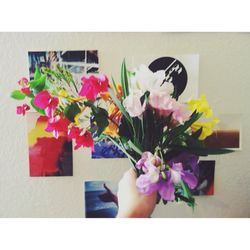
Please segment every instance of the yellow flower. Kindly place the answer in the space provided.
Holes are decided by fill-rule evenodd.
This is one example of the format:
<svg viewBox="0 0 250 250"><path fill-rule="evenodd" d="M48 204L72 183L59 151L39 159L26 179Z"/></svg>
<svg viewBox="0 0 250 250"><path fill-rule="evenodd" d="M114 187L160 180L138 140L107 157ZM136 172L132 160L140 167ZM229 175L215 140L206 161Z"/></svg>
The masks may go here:
<svg viewBox="0 0 250 250"><path fill-rule="evenodd" d="M198 139L200 140L204 140L207 137L211 135L212 135L214 127L219 121L219 119L213 116L213 112L206 99L205 95L202 95L199 99L195 100L191 100L187 103L190 110L193 112L196 110L198 113L202 113L203 114L202 118L203 118L203 121L198 121L194 122L191 126L192 131L194 131L194 132L202 128L202 131ZM211 118L209 119L204 119L205 118Z"/></svg>
<svg viewBox="0 0 250 250"><path fill-rule="evenodd" d="M109 119L109 124L105 129L103 133L106 135L110 135L112 137L118 137L118 125L120 121L122 116L121 112L116 105L112 103L109 107L108 110Z"/></svg>
<svg viewBox="0 0 250 250"><path fill-rule="evenodd" d="M62 89L58 92L58 93L60 97L66 97L64 98L68 97L68 94L66 90Z"/></svg>
<svg viewBox="0 0 250 250"><path fill-rule="evenodd" d="M109 125L107 126L103 132L103 134L108 135L114 138L114 137L118 137L118 128L117 124L113 123L115 122L109 121Z"/></svg>
<svg viewBox="0 0 250 250"><path fill-rule="evenodd" d="M198 139L200 140L204 140L207 137L211 135L212 135L214 126L220 121L215 117L211 120L213 121L207 122L200 122L198 121L192 124L191 127L191 128L194 132L198 130L202 127L202 131Z"/></svg>
<svg viewBox="0 0 250 250"><path fill-rule="evenodd" d="M208 118L213 116L213 113L211 108L208 103L205 95L201 95L201 97L199 99L195 100L191 100L187 103L190 110L194 112L195 110L200 113L202 113Z"/></svg>

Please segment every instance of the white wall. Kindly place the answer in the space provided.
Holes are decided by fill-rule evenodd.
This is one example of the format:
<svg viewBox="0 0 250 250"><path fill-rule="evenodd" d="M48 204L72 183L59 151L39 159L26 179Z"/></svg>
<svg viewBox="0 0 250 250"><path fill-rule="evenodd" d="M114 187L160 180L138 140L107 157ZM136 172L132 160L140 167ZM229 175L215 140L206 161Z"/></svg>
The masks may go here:
<svg viewBox="0 0 250 250"><path fill-rule="evenodd" d="M9 98L9 94L16 86L17 80L22 76L28 75L27 58L27 51L36 50L99 49L100 69L108 75L112 74L118 79L121 61L124 57L128 57L128 63L136 65L145 61L151 56L159 56L196 53L200 54L200 81L199 93L206 93L208 99L217 114L224 113L231 113L242 114L243 138L242 144L243 150L233 154L209 158L216 159L215 188L215 195L211 197L197 197L198 206L193 214L187 205L177 204L157 207L154 213L154 217L250 217L250 160L248 154L250 150L250 111L249 107L250 79L250 34L232 33L1 33L0 38L0 139L0 217L83 217L83 180L118 180L129 165L126 159L98 160L91 160L89 150L74 151L74 177L29 178L28 157L25 119L15 115L15 107L17 103Z"/></svg>

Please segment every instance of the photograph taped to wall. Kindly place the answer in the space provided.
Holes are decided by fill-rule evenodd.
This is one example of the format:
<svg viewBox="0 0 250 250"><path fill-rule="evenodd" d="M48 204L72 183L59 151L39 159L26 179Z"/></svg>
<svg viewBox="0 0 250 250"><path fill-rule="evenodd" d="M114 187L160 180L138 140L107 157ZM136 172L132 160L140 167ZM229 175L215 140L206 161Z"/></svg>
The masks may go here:
<svg viewBox="0 0 250 250"><path fill-rule="evenodd" d="M76 85L79 91L81 84L81 76L88 74L94 74L99 73L99 65L98 50L79 50L57 51L50 51L32 51L28 52L29 70L30 80L34 79L34 74L36 65L40 67L46 67L51 69L55 69L58 65L63 68L68 70L72 75Z"/></svg>
<svg viewBox="0 0 250 250"><path fill-rule="evenodd" d="M85 182L84 183L84 188L85 210L85 217L88 218L115 218L117 214L118 210L118 200L116 195L117 191L117 184L113 182L105 181L87 181Z"/></svg>
<svg viewBox="0 0 250 250"><path fill-rule="evenodd" d="M28 112L27 115L28 140L29 150L29 168L31 177L40 176L72 176L73 174L72 146L72 142L68 141L67 134L60 133L58 138L54 138L53 134L45 131L47 124L47 117L34 112Z"/></svg>
<svg viewBox="0 0 250 250"><path fill-rule="evenodd" d="M198 183L195 189L191 190L192 194L197 196L204 195L214 195L214 183L215 165L215 161L213 160L201 160L203 161L199 161L198 167L196 175L198 179Z"/></svg>
<svg viewBox="0 0 250 250"><path fill-rule="evenodd" d="M212 148L227 148L236 150L240 150L242 149L241 140L242 132L241 119L241 115L239 114L219 114L218 116L220 121L219 122L216 126L216 127L212 135L206 138L205 143L206 146Z"/></svg>

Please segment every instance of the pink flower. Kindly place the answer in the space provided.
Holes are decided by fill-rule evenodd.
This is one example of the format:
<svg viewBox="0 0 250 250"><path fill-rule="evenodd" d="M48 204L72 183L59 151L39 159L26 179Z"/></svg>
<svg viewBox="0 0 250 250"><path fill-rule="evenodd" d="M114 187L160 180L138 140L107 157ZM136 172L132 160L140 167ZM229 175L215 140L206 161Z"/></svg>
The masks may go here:
<svg viewBox="0 0 250 250"><path fill-rule="evenodd" d="M55 138L57 138L59 137L59 133L62 132L66 133L68 129L68 126L70 122L67 118L64 118L58 115L52 118L48 119L48 124L46 129L45 130L45 131L50 132L52 132Z"/></svg>
<svg viewBox="0 0 250 250"><path fill-rule="evenodd" d="M23 77L18 81L18 84L22 87L27 87L28 86L28 82L29 82L27 78Z"/></svg>
<svg viewBox="0 0 250 250"><path fill-rule="evenodd" d="M188 110L186 105L181 103L178 103L177 101L173 114L173 119L177 121L181 124L182 124L186 121L189 120L192 113Z"/></svg>
<svg viewBox="0 0 250 250"><path fill-rule="evenodd" d="M26 111L30 110L30 107L26 104L21 105L23 106L17 106L16 111L17 114L19 115L23 115L24 116L26 112Z"/></svg>
<svg viewBox="0 0 250 250"><path fill-rule="evenodd" d="M137 117L141 115L145 110L146 106L146 103L141 104L140 95L135 94L131 94L125 98L123 102L124 107L131 117Z"/></svg>
<svg viewBox="0 0 250 250"><path fill-rule="evenodd" d="M160 115L167 116L171 114L172 112L172 118L176 121L182 124L190 118L191 114L186 105L178 102L168 94L166 93L160 92L158 93L154 92L150 94L149 98L149 102L152 107L158 110Z"/></svg>
<svg viewBox="0 0 250 250"><path fill-rule="evenodd" d="M48 91L44 90L40 92L36 95L36 96L34 100L34 104L41 109L45 110L46 115L50 118L53 117L54 113L59 102L59 101L57 97L53 97L50 95Z"/></svg>
<svg viewBox="0 0 250 250"><path fill-rule="evenodd" d="M79 95L81 96L85 96L88 100L95 101L98 94L103 92L107 92L108 90L108 85L109 83L108 78L104 75L96 76L92 75L90 76L85 76L81 78L82 82L82 86L80 90L79 91Z"/></svg>

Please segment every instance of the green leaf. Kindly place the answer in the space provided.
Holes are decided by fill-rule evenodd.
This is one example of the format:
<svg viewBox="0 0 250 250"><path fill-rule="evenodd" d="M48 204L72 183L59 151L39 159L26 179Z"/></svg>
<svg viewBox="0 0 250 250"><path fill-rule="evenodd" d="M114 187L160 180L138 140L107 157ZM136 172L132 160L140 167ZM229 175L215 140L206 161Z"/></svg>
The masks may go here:
<svg viewBox="0 0 250 250"><path fill-rule="evenodd" d="M37 93L44 89L46 80L46 75L41 76L38 80L33 80L29 82L30 87L33 91L33 92Z"/></svg>
<svg viewBox="0 0 250 250"><path fill-rule="evenodd" d="M80 110L79 106L75 103L72 104L66 107L64 111L64 115L72 122L76 121L75 120L75 116L82 111Z"/></svg>
<svg viewBox="0 0 250 250"><path fill-rule="evenodd" d="M130 139L128 142L128 146L133 150L140 155L142 155L142 153L141 149L134 144Z"/></svg>
<svg viewBox="0 0 250 250"><path fill-rule="evenodd" d="M195 204L195 199L194 199L192 194L188 186L185 182L181 181L180 184L182 188L183 194L183 196L187 199L186 202L190 207L194 208ZM181 198L183 200L181 196L178 197Z"/></svg>
<svg viewBox="0 0 250 250"><path fill-rule="evenodd" d="M193 112L193 115L192 113L191 118L182 125L179 125L179 126L175 128L170 131L166 131L163 133L163 137L166 136L168 136L167 137L163 144L165 146L174 138L179 136L179 135L183 133L196 121L202 116L202 113Z"/></svg>
<svg viewBox="0 0 250 250"><path fill-rule="evenodd" d="M14 99L19 100L21 100L25 99L26 95L19 90L14 90L11 94L10 96Z"/></svg>
<svg viewBox="0 0 250 250"><path fill-rule="evenodd" d="M124 116L130 123L132 125L133 125L131 117L129 115L122 104L119 100L115 95L113 90L110 87L109 89L109 93L116 106L117 106Z"/></svg>
<svg viewBox="0 0 250 250"><path fill-rule="evenodd" d="M37 80L41 78L41 72L38 66L36 65L34 76L34 80Z"/></svg>
<svg viewBox="0 0 250 250"><path fill-rule="evenodd" d="M121 68L121 79L122 89L122 93L124 98L129 95L128 80L128 76L126 66L125 60L124 58Z"/></svg>
<svg viewBox="0 0 250 250"><path fill-rule="evenodd" d="M45 111L44 110L37 107L34 103L34 99L35 98L31 99L30 103L33 108L39 113L43 115L45 115Z"/></svg>
<svg viewBox="0 0 250 250"><path fill-rule="evenodd" d="M97 125L98 128L97 132L97 136L99 136L109 124L108 117L108 113L105 109L98 107L92 107L93 121L95 121Z"/></svg>

